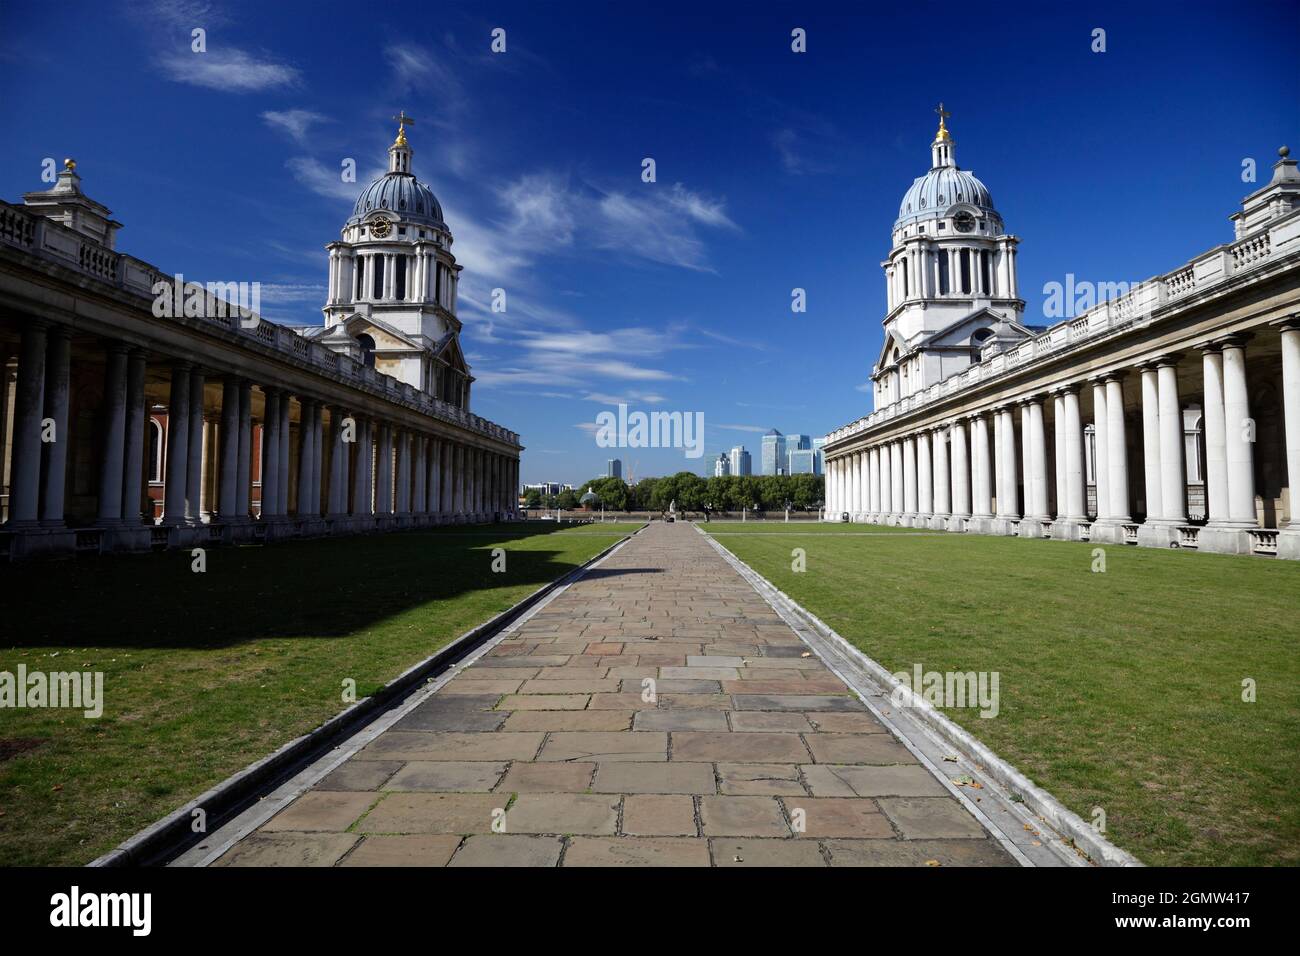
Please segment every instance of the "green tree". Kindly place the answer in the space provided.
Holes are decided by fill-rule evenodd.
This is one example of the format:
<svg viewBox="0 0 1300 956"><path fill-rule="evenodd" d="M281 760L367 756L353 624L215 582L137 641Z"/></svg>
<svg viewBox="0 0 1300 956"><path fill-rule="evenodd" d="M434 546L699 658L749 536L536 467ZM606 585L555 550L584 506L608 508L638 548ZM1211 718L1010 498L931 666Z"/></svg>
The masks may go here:
<svg viewBox="0 0 1300 956"><path fill-rule="evenodd" d="M528 489L525 495L525 507L529 509L538 509L542 507L543 503L542 495L539 489Z"/></svg>
<svg viewBox="0 0 1300 956"><path fill-rule="evenodd" d="M573 491L569 489L565 489L555 498L555 507L564 510L574 510L578 505L578 501L577 497Z"/></svg>

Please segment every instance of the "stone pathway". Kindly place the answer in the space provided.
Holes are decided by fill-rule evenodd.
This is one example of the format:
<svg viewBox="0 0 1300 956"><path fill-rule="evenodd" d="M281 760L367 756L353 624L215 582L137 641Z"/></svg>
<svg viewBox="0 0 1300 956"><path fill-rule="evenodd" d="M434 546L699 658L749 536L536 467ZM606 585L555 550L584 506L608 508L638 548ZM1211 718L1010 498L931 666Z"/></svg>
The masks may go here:
<svg viewBox="0 0 1300 956"><path fill-rule="evenodd" d="M825 865L1008 865L1013 861L956 799L888 732L690 525L655 523L512 632L506 639L218 859L215 865L566 865L820 866Z"/></svg>

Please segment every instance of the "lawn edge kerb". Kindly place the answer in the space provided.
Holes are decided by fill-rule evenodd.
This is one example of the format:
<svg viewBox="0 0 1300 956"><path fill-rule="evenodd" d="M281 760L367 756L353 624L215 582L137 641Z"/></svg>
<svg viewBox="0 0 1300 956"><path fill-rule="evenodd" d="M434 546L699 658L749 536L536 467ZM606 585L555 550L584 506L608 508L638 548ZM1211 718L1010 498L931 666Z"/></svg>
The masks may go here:
<svg viewBox="0 0 1300 956"><path fill-rule="evenodd" d="M301 767L346 737L351 736L422 685L430 677L455 663L490 639L556 589L565 586L636 534L644 530L644 526L624 535L568 573L544 585L498 615L460 635L429 656L408 668L373 694L350 705L314 729L298 737L232 775L86 865L90 867L121 867L157 864L175 856L207 836L255 802L262 795L282 783ZM193 833L192 826L196 809L205 813L205 832Z"/></svg>
<svg viewBox="0 0 1300 956"><path fill-rule="evenodd" d="M758 593L780 610L777 601L784 605L783 609L801 619L810 630L831 644L865 672L867 677L881 688L887 697L897 692L905 702L906 711L968 760L978 764L997 785L1021 798L1029 811L1066 836L1092 860L1106 866L1146 866L1139 859L1109 841L1078 815L1045 790L1033 783L1026 775L901 682L886 668L863 652L697 525L696 530L755 587ZM855 692L862 694L852 681L846 681Z"/></svg>

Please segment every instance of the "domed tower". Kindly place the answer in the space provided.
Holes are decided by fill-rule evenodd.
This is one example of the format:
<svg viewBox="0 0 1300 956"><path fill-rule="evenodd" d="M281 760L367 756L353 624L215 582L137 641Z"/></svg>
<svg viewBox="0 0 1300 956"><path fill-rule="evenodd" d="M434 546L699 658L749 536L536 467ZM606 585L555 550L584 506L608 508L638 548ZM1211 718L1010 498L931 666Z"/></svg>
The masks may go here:
<svg viewBox="0 0 1300 956"><path fill-rule="evenodd" d="M362 190L337 242L329 244L329 289L320 341L333 350L342 352L457 406L468 408L471 377L458 341L461 324L456 315L457 287L460 268L451 251L453 239L436 196L412 174L412 151L404 128L414 121L401 112L396 139L389 149L388 171Z"/></svg>
<svg viewBox="0 0 1300 956"><path fill-rule="evenodd" d="M956 166L954 141L946 127L947 112L939 105L940 124L931 148L932 166L905 192L892 233L892 250L882 265L886 275L888 311L884 320L885 340L873 373L875 405L879 409L964 369L982 355L1025 338L1031 333L1021 322L1024 304L1018 295L1015 259L1017 237L1007 235L988 188L970 172Z"/></svg>

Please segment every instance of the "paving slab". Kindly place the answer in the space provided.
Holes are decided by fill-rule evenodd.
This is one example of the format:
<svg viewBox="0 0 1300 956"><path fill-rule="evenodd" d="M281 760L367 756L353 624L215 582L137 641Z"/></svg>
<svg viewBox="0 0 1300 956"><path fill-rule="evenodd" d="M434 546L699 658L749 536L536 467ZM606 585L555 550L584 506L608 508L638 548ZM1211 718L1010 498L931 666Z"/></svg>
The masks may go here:
<svg viewBox="0 0 1300 956"><path fill-rule="evenodd" d="M654 524L506 632L479 657L340 763L337 754L310 787L232 845L216 861L221 866L740 866L993 865L1013 862L957 799L885 728L748 583L689 524Z"/></svg>

